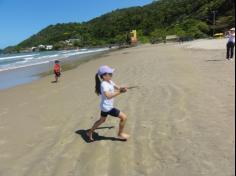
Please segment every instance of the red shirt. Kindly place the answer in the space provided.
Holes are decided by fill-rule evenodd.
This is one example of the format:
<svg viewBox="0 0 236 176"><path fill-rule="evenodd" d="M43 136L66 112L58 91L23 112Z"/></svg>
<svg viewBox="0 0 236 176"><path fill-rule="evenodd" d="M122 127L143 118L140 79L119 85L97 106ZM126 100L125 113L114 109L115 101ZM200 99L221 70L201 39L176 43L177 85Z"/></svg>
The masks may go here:
<svg viewBox="0 0 236 176"><path fill-rule="evenodd" d="M60 68L61 69L59 64L55 64L54 67L54 71L56 72L60 72Z"/></svg>

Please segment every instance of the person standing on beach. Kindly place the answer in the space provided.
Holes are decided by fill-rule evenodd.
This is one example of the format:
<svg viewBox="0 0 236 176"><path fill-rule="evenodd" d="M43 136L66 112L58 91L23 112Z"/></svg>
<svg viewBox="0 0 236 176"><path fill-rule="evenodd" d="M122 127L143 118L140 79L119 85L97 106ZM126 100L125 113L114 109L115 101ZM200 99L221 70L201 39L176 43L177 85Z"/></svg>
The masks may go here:
<svg viewBox="0 0 236 176"><path fill-rule="evenodd" d="M54 66L54 72L55 78L55 82L58 82L58 79L61 75L61 67L58 60L56 60Z"/></svg>
<svg viewBox="0 0 236 176"><path fill-rule="evenodd" d="M230 29L230 30L226 36L228 38L227 47L227 52L226 57L228 60L232 60L234 55L235 38L235 28L234 28Z"/></svg>
<svg viewBox="0 0 236 176"><path fill-rule="evenodd" d="M100 125L106 121L108 115L119 118L120 119L118 137L123 140L127 140L129 137L129 135L123 132L124 127L127 120L127 115L122 112L118 109L113 106L114 101L113 98L126 92L127 92L128 88L124 87L120 87L115 84L111 79L114 71L115 70L107 66L101 66L95 76L95 93L100 96L101 101L100 103L101 115L99 120L95 122L91 129L87 130L87 135L90 141L94 141L93 137L93 133Z"/></svg>

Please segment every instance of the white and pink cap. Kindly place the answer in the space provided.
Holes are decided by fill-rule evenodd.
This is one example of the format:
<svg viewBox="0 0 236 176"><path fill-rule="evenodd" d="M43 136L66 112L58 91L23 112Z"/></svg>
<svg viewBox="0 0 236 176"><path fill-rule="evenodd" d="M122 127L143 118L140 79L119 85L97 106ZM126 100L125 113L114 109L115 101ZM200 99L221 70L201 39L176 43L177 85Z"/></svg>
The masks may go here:
<svg viewBox="0 0 236 176"><path fill-rule="evenodd" d="M104 65L100 67L97 73L98 73L99 77L100 76L104 74L106 73L110 74L108 73L113 73L115 69L109 67L109 66Z"/></svg>

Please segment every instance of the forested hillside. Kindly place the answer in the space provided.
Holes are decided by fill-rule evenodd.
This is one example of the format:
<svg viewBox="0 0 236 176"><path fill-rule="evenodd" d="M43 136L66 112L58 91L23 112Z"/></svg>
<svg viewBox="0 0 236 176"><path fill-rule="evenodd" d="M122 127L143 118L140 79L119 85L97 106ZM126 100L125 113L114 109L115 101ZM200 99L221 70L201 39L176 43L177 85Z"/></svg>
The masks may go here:
<svg viewBox="0 0 236 176"><path fill-rule="evenodd" d="M234 0L159 0L142 7L134 7L116 10L93 19L87 22L79 23L72 23L51 25L34 35L14 47L8 48L10 50L18 50L24 48L36 46L42 44L52 44L58 49L64 46L61 41L64 41L68 39L78 39L78 41L74 43L74 45L83 47L88 46L99 46L109 44L113 44L125 42L128 34L132 29L136 29L138 32L139 40L142 42L147 42L154 38L160 38L164 36L174 34L180 36L186 36L196 38L206 37L212 35L213 28L215 28L216 32L222 32L235 25L235 7ZM213 25L213 11L216 11L216 26Z"/></svg>

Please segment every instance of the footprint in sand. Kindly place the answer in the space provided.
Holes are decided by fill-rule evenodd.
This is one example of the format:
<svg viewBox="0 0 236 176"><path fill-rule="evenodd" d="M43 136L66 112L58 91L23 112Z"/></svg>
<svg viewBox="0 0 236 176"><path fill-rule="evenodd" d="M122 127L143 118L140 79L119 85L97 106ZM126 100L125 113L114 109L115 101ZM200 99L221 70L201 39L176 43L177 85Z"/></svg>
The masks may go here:
<svg viewBox="0 0 236 176"><path fill-rule="evenodd" d="M6 153L4 154L0 154L0 158L9 158L10 156L10 155Z"/></svg>
<svg viewBox="0 0 236 176"><path fill-rule="evenodd" d="M0 112L0 117L7 113L8 112L8 108L3 108L5 109L1 110L3 112Z"/></svg>
<svg viewBox="0 0 236 176"><path fill-rule="evenodd" d="M0 146L6 144L7 142L8 141L2 140L0 140Z"/></svg>
<svg viewBox="0 0 236 176"><path fill-rule="evenodd" d="M22 107L28 105L30 103L24 102L22 103L21 103L17 106Z"/></svg>
<svg viewBox="0 0 236 176"><path fill-rule="evenodd" d="M27 147L31 148L36 144L26 144Z"/></svg>
<svg viewBox="0 0 236 176"><path fill-rule="evenodd" d="M45 105L39 105L39 108L45 108L47 106Z"/></svg>
<svg viewBox="0 0 236 176"><path fill-rule="evenodd" d="M59 93L59 91L57 90L52 90L53 93Z"/></svg>
<svg viewBox="0 0 236 176"><path fill-rule="evenodd" d="M167 136L168 136L168 134L164 132L159 131L158 134L158 135Z"/></svg>
<svg viewBox="0 0 236 176"><path fill-rule="evenodd" d="M1 116L7 113L8 112L1 112L0 115Z"/></svg>
<svg viewBox="0 0 236 176"><path fill-rule="evenodd" d="M177 121L178 123L186 121L190 119L189 117L184 117L180 119L176 119L176 123Z"/></svg>
<svg viewBox="0 0 236 176"><path fill-rule="evenodd" d="M56 126L47 126L43 128L46 130L51 131L56 129Z"/></svg>

